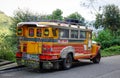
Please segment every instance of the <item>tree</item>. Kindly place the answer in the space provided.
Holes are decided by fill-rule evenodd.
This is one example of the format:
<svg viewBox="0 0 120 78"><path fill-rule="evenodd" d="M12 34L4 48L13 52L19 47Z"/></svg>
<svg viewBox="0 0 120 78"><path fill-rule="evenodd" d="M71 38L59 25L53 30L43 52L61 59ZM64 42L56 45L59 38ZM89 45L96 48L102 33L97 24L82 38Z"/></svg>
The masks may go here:
<svg viewBox="0 0 120 78"><path fill-rule="evenodd" d="M103 25L104 23L104 27L110 29L113 33L114 35L116 32L116 30L117 32L120 27L120 11L118 7L119 6L112 5L108 5L107 7L106 5L103 11L104 17L105 17L104 20Z"/></svg>
<svg viewBox="0 0 120 78"><path fill-rule="evenodd" d="M116 6L114 4L105 6L104 5L103 12L102 14L97 14L96 16L95 27L97 28L101 26L105 28L103 29L107 29L111 30L113 35L116 36L117 36L117 32L119 31L120 27L120 11L118 7L119 6Z"/></svg>
<svg viewBox="0 0 120 78"><path fill-rule="evenodd" d="M53 20L63 20L62 14L64 13L59 9L57 9L53 11L51 16L48 17L51 18Z"/></svg>
<svg viewBox="0 0 120 78"><path fill-rule="evenodd" d="M102 14L97 14L96 17L95 24L94 22L94 26L97 30L101 25L102 27L103 22L102 19L103 21L102 16Z"/></svg>
<svg viewBox="0 0 120 78"><path fill-rule="evenodd" d="M66 17L66 18L70 19L74 19L79 20L82 25L86 24L85 23L85 19L77 12L73 13Z"/></svg>

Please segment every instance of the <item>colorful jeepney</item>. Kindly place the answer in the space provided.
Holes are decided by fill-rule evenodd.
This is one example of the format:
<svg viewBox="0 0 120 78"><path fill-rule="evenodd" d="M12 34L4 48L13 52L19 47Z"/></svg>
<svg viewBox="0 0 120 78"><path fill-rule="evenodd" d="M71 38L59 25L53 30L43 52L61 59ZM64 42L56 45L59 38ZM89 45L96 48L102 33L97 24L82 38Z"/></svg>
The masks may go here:
<svg viewBox="0 0 120 78"><path fill-rule="evenodd" d="M63 69L67 69L71 68L72 64L72 62L81 59L89 59L95 63L99 63L100 61L101 56L100 53L100 45L99 45L96 43L92 43L92 30L89 29L84 26L82 26L75 24L68 23L62 22L20 22L22 23L18 23L17 27L18 45L18 52L16 52L16 58L18 65L24 65L28 67L44 69L48 69L52 68L59 69L61 66Z"/></svg>

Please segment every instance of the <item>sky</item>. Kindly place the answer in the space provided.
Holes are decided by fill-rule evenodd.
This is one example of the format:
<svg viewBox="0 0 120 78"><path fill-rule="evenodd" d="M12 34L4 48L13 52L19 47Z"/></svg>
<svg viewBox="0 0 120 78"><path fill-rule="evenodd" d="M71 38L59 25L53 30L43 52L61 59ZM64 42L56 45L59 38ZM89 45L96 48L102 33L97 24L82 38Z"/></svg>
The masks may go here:
<svg viewBox="0 0 120 78"><path fill-rule="evenodd" d="M90 6L89 6L89 2L86 0L0 0L0 11L2 11L9 16L13 16L13 15L16 9L17 10L18 8L23 9L29 9L31 12L41 14L51 14L52 12L53 11L57 9L61 9L63 11L63 15L64 17L67 16L72 13L77 12L83 16L86 20L90 21L95 20L95 14L97 13L96 10L98 11L98 7L101 6L109 4L115 4L119 6L120 5L120 1L118 0L97 0L94 4L94 8ZM81 5L83 2L87 2L86 3L89 7L88 9L88 7L84 7Z"/></svg>

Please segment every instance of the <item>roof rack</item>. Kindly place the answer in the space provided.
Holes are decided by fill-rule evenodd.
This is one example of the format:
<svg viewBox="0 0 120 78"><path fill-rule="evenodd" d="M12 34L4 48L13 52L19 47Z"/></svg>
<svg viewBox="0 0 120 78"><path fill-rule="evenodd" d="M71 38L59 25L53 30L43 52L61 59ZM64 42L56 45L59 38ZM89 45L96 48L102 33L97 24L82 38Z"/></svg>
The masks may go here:
<svg viewBox="0 0 120 78"><path fill-rule="evenodd" d="M74 25L84 25L81 23L82 22L76 19L66 18L66 19L62 21L58 20L41 20L38 22L51 22L62 23Z"/></svg>
<svg viewBox="0 0 120 78"><path fill-rule="evenodd" d="M52 23L48 23L51 25L56 25L68 27L79 28L87 29L87 27L82 25L81 24L79 20L73 19L65 19L64 21L54 20L42 20L38 22L24 22L18 23L18 26L21 26L25 24L30 24L34 25L39 26L42 24L48 24L46 23L45 22L50 22ZM43 23L40 24L40 22L43 22Z"/></svg>

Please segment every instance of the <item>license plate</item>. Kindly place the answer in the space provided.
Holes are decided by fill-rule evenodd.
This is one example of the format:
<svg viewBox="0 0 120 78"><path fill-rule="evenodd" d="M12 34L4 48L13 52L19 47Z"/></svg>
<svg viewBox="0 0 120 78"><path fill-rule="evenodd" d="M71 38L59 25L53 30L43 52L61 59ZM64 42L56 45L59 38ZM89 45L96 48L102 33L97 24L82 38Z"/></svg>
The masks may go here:
<svg viewBox="0 0 120 78"><path fill-rule="evenodd" d="M39 61L39 59L38 55L34 54L29 54L23 53L23 59L26 60L32 60Z"/></svg>

